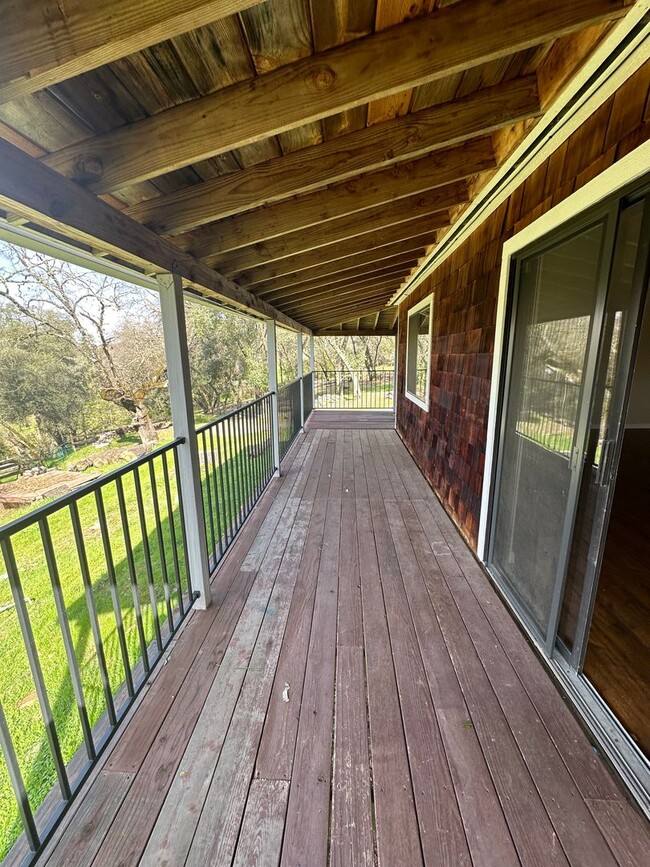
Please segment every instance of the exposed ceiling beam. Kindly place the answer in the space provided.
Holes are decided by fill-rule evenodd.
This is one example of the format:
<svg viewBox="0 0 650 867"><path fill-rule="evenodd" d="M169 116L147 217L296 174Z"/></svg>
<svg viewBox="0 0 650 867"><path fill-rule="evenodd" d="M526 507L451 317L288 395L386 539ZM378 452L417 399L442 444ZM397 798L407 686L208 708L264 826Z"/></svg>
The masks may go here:
<svg viewBox="0 0 650 867"><path fill-rule="evenodd" d="M296 271L274 278L274 283L264 283L247 285L254 293L264 296L273 292L273 285L289 285L314 279L318 279L322 276L344 273L350 269L356 269L364 267L366 272L374 268L384 267L391 261L408 254L412 256L421 256L428 247L435 243L436 236L434 232L381 248L376 251L370 251L322 263L312 268Z"/></svg>
<svg viewBox="0 0 650 867"><path fill-rule="evenodd" d="M351 328L346 330L331 328L320 329L314 331L314 336L323 337L331 336L334 337L357 336L368 336L370 337L385 336L395 337L395 329L384 328L378 329L371 329L360 327L357 329Z"/></svg>
<svg viewBox="0 0 650 867"><path fill-rule="evenodd" d="M138 203L126 210L129 215L162 233L177 233L298 194L302 194L408 158L419 157L433 150L452 146L479 135L485 135L501 127L538 114L540 110L536 76L532 75L502 83L450 102L365 128L219 178L157 198Z"/></svg>
<svg viewBox="0 0 650 867"><path fill-rule="evenodd" d="M215 21L257 4L260 0L130 0L77 0L73 2L47 2L43 0L24 0L26 2L5 4L2 15L2 50L0 54L0 103L32 93Z"/></svg>
<svg viewBox="0 0 650 867"><path fill-rule="evenodd" d="M380 262L373 266L360 266L329 274L317 275L310 280L306 280L279 285L275 282L269 287L265 286L265 293L253 289L256 295L260 294L270 303L275 303L275 299L303 293L324 286L336 286L347 283L353 280L371 280L377 275L392 272L398 269L404 269L406 265L414 266L422 255L419 251L410 251L390 260Z"/></svg>
<svg viewBox="0 0 650 867"><path fill-rule="evenodd" d="M362 288L387 280L393 280L398 274L407 274L417 263L417 259L412 259L404 262L397 263L390 267L366 276L358 274L351 274L343 279L332 281L326 279L312 285L305 285L298 287L292 287L274 296L272 303L277 306L283 306L287 304L299 303L305 300L316 299L325 295L334 293L340 298L348 291L351 286Z"/></svg>
<svg viewBox="0 0 650 867"><path fill-rule="evenodd" d="M416 161L397 165L375 172L314 192L253 211L231 217L196 231L191 237L190 249L197 258L206 258L330 220L437 188L440 210L459 204L457 198L462 189L452 183L495 167L496 163L491 138L474 140L446 151L436 151ZM463 197L467 196L466 189L462 188Z"/></svg>
<svg viewBox="0 0 650 867"><path fill-rule="evenodd" d="M353 300L348 296L355 295L369 297L373 295L378 288L383 288L401 282L402 276L409 272L409 267L402 267L386 274L378 274L366 280L351 280L339 286L323 286L303 293L301 297L289 297L278 302L278 306L284 310L308 306L316 307L328 302L345 304Z"/></svg>
<svg viewBox="0 0 650 867"><path fill-rule="evenodd" d="M360 303L351 305L349 308L336 308L325 311L322 315L314 316L306 316L305 319L309 324L312 329L320 328L338 324L376 311L378 309L384 308L389 300L384 293L376 298L369 299L366 306Z"/></svg>
<svg viewBox="0 0 650 867"><path fill-rule="evenodd" d="M249 81L244 81L111 132L74 145L45 158L48 164L67 176L91 185L96 192L107 192L225 152L382 97L483 64L624 13L627 0L508 0L478 0L439 8L430 14L283 66Z"/></svg>
<svg viewBox="0 0 650 867"><path fill-rule="evenodd" d="M64 235L93 249L98 247L121 260L147 271L175 272L206 296L245 310L251 310L296 330L309 330L226 278L138 223L7 142L0 140L0 209L19 214L35 224Z"/></svg>
<svg viewBox="0 0 650 867"><path fill-rule="evenodd" d="M376 249L417 234L423 234L440 223L448 224L449 216L446 210L432 212L423 216L418 212L416 203L420 197L411 197L394 203L389 207L382 206L376 210L384 213L387 223L380 228L364 232L366 218L374 213L375 208L365 211L363 222L354 215L292 233L235 251L220 257L206 258L207 262L229 276L246 273L250 270L266 266L284 271L286 261L307 262L311 265L363 251ZM393 225L393 212L401 209L402 202L413 203L413 220L399 220ZM438 193L424 193L422 198L432 199L434 208ZM469 201L467 189L463 182L462 195Z"/></svg>

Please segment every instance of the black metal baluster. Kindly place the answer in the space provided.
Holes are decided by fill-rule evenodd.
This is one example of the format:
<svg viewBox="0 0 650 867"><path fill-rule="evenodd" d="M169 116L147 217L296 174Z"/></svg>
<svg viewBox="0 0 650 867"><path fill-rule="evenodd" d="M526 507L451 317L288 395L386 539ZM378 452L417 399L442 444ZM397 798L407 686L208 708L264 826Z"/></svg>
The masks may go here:
<svg viewBox="0 0 650 867"><path fill-rule="evenodd" d="M85 543L78 510L77 501L72 501L69 507L75 541L90 622L105 700L109 722L112 727L116 727L117 721L110 681L108 674L100 627L93 593L92 584L85 547Z"/></svg>
<svg viewBox="0 0 650 867"><path fill-rule="evenodd" d="M174 626L173 613L171 603L171 594L162 529L160 507L158 498L154 462L152 459L149 463L149 470L152 500L156 530L157 542L160 554L161 571L163 583L163 590L168 620L169 633L173 632Z"/></svg>
<svg viewBox="0 0 650 867"><path fill-rule="evenodd" d="M103 546L107 568L110 592L115 619L119 645L124 669L126 686L129 696L133 697L135 693L122 617L121 607L108 530L103 498L102 489L98 487L95 491L95 498L98 515Z"/></svg>
<svg viewBox="0 0 650 867"><path fill-rule="evenodd" d="M174 463L179 514L185 570L188 592L188 609L191 605L193 596L187 548L187 538L183 504L182 491L178 461L177 445L174 445Z"/></svg>
<svg viewBox="0 0 650 867"><path fill-rule="evenodd" d="M240 527L244 520L247 506L246 483L246 465L247 463L245 445L243 433L243 413L240 409L233 418L233 423L235 428L235 432L237 448L237 464L240 486L241 498L238 511Z"/></svg>
<svg viewBox="0 0 650 867"><path fill-rule="evenodd" d="M205 429L201 433L201 437L203 457L203 465L205 472L205 491L203 483L201 483L202 497L202 501L206 515L209 528L211 543L211 549L209 552L209 558L213 560L216 555L216 545L214 525L214 517L210 481L210 476L207 464L207 448L205 434ZM207 496L207 511L205 507L206 501Z"/></svg>
<svg viewBox="0 0 650 867"><path fill-rule="evenodd" d="M214 507L217 530L218 542L218 557L219 561L223 557L224 549L222 510L219 499L217 463L215 459L214 425L211 425L209 429L211 462L212 464L212 474L214 486ZM215 551L215 564L218 562L216 549Z"/></svg>
<svg viewBox="0 0 650 867"><path fill-rule="evenodd" d="M232 437L230 429L230 418L226 417L224 424L224 432L225 434L224 447L227 451L227 459L226 466L228 473L228 491L229 513L229 522L231 530L231 539L237 531L236 520L236 502L235 473L232 443Z"/></svg>
<svg viewBox="0 0 650 867"><path fill-rule="evenodd" d="M163 644L157 604L157 599L151 555L143 500L141 480L139 472L139 467L134 467L133 473L140 528L141 532L146 572L150 598L151 610L157 647L161 654L163 650Z"/></svg>
<svg viewBox="0 0 650 867"><path fill-rule="evenodd" d="M7 538L0 541L0 547L6 568L13 599L38 700L49 747L55 767L63 800L70 800L71 791L48 696L39 659L34 636L22 588L11 539Z"/></svg>
<svg viewBox="0 0 650 867"><path fill-rule="evenodd" d="M241 513L243 502L240 443L238 437L238 421L239 413L236 413L230 417L230 424L233 448L233 455L234 461L233 466L235 471L237 495L236 522L238 530L241 526Z"/></svg>
<svg viewBox="0 0 650 867"><path fill-rule="evenodd" d="M145 674L149 674L150 668L147 645L142 616L132 542L124 493L122 477L118 476L116 480L116 487L121 524L124 537L127 565L131 587L137 629L141 652L143 667Z"/></svg>
<svg viewBox="0 0 650 867"><path fill-rule="evenodd" d="M15 797L16 803L28 844L32 852L36 852L40 846L40 841L22 776L4 711L0 700L0 746L5 759L10 780Z"/></svg>
<svg viewBox="0 0 650 867"><path fill-rule="evenodd" d="M222 433L224 424L218 420L214 427L217 453L217 459L219 471L221 511L223 518L223 545L224 551L227 549L230 541L230 525L228 515L227 473L227 467L224 468L224 445ZM224 473L226 478L224 483Z"/></svg>
<svg viewBox="0 0 650 867"><path fill-rule="evenodd" d="M182 616L184 612L183 598L180 567L177 544L176 532L169 477L169 470L167 458L167 452L163 452L161 456L162 460L165 498L168 516L170 540L176 585L178 596L178 604L179 612Z"/></svg>
<svg viewBox="0 0 650 867"><path fill-rule="evenodd" d="M87 711L78 662L76 656L60 579L58 567L53 547L49 523L47 517L42 517L38 523L47 567L50 578L57 615L69 669L87 755L90 761L94 761L96 757L95 747Z"/></svg>

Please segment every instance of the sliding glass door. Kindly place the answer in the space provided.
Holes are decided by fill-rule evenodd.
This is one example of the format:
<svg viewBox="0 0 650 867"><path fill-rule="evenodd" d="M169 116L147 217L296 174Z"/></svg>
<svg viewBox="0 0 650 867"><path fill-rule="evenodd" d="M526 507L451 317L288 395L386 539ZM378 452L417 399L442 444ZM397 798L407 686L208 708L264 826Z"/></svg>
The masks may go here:
<svg viewBox="0 0 650 867"><path fill-rule="evenodd" d="M512 305L488 558L489 567L528 626L551 657L556 647L577 671L582 662L596 584L612 484L615 472L636 330L645 283L649 219L647 198L613 202L567 230L520 256L513 275Z"/></svg>

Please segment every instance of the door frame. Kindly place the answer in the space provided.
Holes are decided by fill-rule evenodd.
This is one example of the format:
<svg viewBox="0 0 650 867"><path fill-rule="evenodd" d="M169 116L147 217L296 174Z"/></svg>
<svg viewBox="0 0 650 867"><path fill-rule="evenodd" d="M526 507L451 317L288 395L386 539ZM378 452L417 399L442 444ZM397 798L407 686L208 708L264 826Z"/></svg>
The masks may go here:
<svg viewBox="0 0 650 867"><path fill-rule="evenodd" d="M477 547L478 558L486 565L488 559L493 508L498 481L496 475L501 437L501 405L506 388L510 347L509 331L513 309L512 290L515 284L515 264L523 252L561 232L562 228L571 224L579 225L581 214L586 218L609 200L622 197L646 177L650 163L650 141L643 144L508 240L503 246L500 277L492 368L485 462ZM634 743L606 703L586 678L572 667L557 650L538 638L537 631L523 610L510 597L496 576L491 575L500 594L528 635L552 674L569 697L581 717L643 811L650 819L650 763Z"/></svg>

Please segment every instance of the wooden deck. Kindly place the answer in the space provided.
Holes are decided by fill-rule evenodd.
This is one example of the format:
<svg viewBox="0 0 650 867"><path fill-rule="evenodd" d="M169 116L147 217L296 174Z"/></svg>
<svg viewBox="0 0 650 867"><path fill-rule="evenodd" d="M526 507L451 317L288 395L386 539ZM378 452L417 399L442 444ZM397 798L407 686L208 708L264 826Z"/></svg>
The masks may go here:
<svg viewBox="0 0 650 867"><path fill-rule="evenodd" d="M336 430L340 429L355 430L371 430L388 429L393 430L395 426L395 415L393 410L313 410L305 425L305 430Z"/></svg>
<svg viewBox="0 0 650 867"><path fill-rule="evenodd" d="M626 801L395 434L385 430L311 430L292 447L285 476L272 482L215 578L213 607L190 617L107 760L75 807L68 826L40 859L46 865L209 865L313 867L343 865L514 867L518 865L596 867L645 864L649 841L643 821Z"/></svg>

